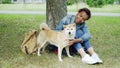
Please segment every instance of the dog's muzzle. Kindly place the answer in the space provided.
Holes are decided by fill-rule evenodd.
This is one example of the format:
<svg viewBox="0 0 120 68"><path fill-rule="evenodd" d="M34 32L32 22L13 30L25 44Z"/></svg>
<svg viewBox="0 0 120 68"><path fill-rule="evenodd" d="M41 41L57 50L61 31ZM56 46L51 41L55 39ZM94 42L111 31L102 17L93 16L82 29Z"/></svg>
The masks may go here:
<svg viewBox="0 0 120 68"><path fill-rule="evenodd" d="M69 36L71 33L72 32L69 32Z"/></svg>

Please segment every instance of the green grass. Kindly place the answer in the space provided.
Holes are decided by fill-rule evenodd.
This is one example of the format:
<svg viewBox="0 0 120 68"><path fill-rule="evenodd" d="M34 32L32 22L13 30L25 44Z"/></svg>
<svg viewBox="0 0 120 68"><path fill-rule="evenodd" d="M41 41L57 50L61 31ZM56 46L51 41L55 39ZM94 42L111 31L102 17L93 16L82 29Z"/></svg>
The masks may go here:
<svg viewBox="0 0 120 68"><path fill-rule="evenodd" d="M0 10L11 10L18 11L16 10L23 11L21 10L28 11L46 11L46 4L0 4Z"/></svg>
<svg viewBox="0 0 120 68"><path fill-rule="evenodd" d="M109 66L106 68L109 68L110 65L111 67L112 68L118 68L120 65L119 66L120 61L119 63L120 59L120 53L119 55L120 48L119 44L120 36L120 22L119 24L120 20L119 19L120 17L94 17L90 20L89 20L88 24L93 36L92 40L91 41L95 49L95 52L96 50L98 54L99 52L100 57L103 58L104 62L104 65L107 66Z"/></svg>
<svg viewBox="0 0 120 68"><path fill-rule="evenodd" d="M0 10L4 10L9 11L9 10L16 11L46 11L46 4L0 4ZM68 11L70 12L74 12L78 11L78 9L85 7L89 8L92 12L109 12L116 13L120 13L120 8L119 10L120 6L120 5L106 5L101 8L93 8L87 7L89 6L83 3L77 3L79 4L75 4L68 6L67 7Z"/></svg>
<svg viewBox="0 0 120 68"><path fill-rule="evenodd" d="M20 46L23 39L24 34L30 30L35 29L39 29L39 26L42 21L45 21L45 16L41 15L7 15L1 14L0 17L0 54L1 52L0 57L0 66L2 66L2 68L14 68L14 67L16 68L18 64L18 68L19 67L20 68L19 65L21 66L22 63L24 67L25 66L26 66L23 60L27 61L28 60L24 60L28 57L26 56L20 52Z"/></svg>
<svg viewBox="0 0 120 68"><path fill-rule="evenodd" d="M118 68L120 67L119 63L120 65L120 48L119 44L120 36L120 21L120 17L104 17L98 16L92 17L88 22L87 20L87 25L88 25L93 36L93 37L91 40L91 42L95 50L99 55L104 62L104 64L96 65L88 65L81 62L81 57L78 55L74 55L74 57L73 58L69 58L65 55L62 55L63 61L62 63L58 61L57 55L55 53L46 51L39 58L36 54L34 55L25 55L25 54L21 52L20 47L21 44L25 33L33 29L39 29L39 26L41 22L45 21L45 19L46 19L44 15L15 15L5 14L1 14L0 17L0 68Z"/></svg>

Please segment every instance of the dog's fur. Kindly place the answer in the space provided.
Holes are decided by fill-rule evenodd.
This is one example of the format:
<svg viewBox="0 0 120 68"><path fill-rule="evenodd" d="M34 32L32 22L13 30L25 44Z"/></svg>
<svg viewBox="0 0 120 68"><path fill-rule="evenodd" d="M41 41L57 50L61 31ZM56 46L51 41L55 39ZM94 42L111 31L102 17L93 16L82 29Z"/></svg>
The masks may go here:
<svg viewBox="0 0 120 68"><path fill-rule="evenodd" d="M69 46L67 45L68 43L68 39L73 39L75 35L76 31L76 27L75 23L67 25L64 26L64 30L60 31L51 30L46 23L42 23L40 26L40 30L41 30L38 36L37 41L38 46L39 44L38 52L38 56L42 55L40 53L41 48L44 46L43 50L44 52L45 44L48 42L58 47L58 55L59 61L62 61L61 56L62 51L64 47L65 47L67 54L69 57L72 57L69 52Z"/></svg>

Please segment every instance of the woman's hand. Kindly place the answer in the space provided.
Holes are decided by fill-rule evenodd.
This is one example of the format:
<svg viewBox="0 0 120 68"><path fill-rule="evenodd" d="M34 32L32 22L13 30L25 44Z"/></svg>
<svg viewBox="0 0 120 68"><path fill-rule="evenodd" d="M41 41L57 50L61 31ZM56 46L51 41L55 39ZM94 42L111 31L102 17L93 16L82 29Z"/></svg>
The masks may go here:
<svg viewBox="0 0 120 68"><path fill-rule="evenodd" d="M80 38L78 39L73 39L69 40L68 44L69 46L74 44L75 43L81 42L83 40Z"/></svg>

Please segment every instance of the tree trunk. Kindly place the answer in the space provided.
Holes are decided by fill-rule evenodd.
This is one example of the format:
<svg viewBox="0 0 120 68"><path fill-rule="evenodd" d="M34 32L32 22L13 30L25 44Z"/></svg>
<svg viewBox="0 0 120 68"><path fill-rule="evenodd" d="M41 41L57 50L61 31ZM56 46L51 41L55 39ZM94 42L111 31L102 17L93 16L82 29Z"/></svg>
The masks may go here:
<svg viewBox="0 0 120 68"><path fill-rule="evenodd" d="M46 8L46 13L47 21L46 21L49 26L51 29L55 29L59 22L63 17L67 15L67 11L66 0L46 0L47 5Z"/></svg>

